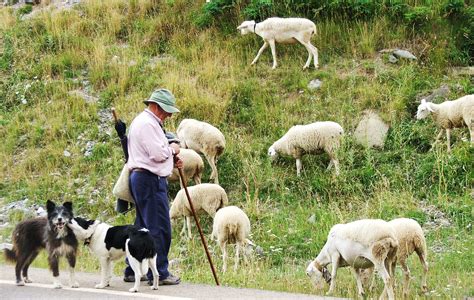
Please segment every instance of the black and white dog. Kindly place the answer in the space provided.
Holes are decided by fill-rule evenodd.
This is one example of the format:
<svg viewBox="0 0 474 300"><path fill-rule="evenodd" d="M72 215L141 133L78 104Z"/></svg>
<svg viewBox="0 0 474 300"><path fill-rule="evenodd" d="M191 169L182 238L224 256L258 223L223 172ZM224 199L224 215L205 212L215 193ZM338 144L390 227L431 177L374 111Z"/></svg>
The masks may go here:
<svg viewBox="0 0 474 300"><path fill-rule="evenodd" d="M56 206L53 202L48 200L46 205L47 207L47 217L43 217L26 220L19 223L14 230L12 234L13 250L5 249L5 255L7 260L16 262L15 272L17 285L22 286L32 282L28 276L28 269L30 265L39 253L41 249L45 248L48 253L48 262L54 278L53 284L55 288L61 288L62 286L59 280L59 257L64 255L67 259L69 264L70 278L70 283L73 288L80 287L75 278L74 267L75 269L78 242L71 229L65 225L73 219L72 202L66 202L61 206Z"/></svg>
<svg viewBox="0 0 474 300"><path fill-rule="evenodd" d="M76 216L68 225L73 231L77 238L84 241L94 255L98 257L101 265L101 282L94 287L97 288L104 288L110 285L113 267L113 261L117 260L126 255L128 259L129 263L135 274L135 283L133 288L129 289L130 292L138 292L141 276L147 273L148 268L152 269L153 277L153 285L151 288L154 290L158 289L158 273L156 265L156 252L153 240L147 229L138 227L133 225L115 226L111 226L96 220L87 220Z"/></svg>

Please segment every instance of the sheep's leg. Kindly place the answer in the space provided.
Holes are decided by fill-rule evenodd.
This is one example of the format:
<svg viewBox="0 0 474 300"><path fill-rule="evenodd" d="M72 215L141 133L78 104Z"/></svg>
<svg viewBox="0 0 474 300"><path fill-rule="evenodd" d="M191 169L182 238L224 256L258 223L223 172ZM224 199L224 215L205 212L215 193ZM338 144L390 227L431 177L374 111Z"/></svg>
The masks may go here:
<svg viewBox="0 0 474 300"><path fill-rule="evenodd" d="M422 291L426 293L427 291L428 293L427 283L427 279L428 265L426 259L426 253L423 251L416 249L416 251L420 260L420 261L423 266L423 272L421 284Z"/></svg>
<svg viewBox="0 0 474 300"><path fill-rule="evenodd" d="M385 286L380 298L382 300L384 296L387 292L389 300L395 299L391 280L390 276L386 269L384 264L382 263L378 263L380 264L375 265L379 275L383 280Z"/></svg>
<svg viewBox="0 0 474 300"><path fill-rule="evenodd" d="M183 225L182 229L180 233L181 236L186 234L186 216L183 221Z"/></svg>
<svg viewBox="0 0 474 300"><path fill-rule="evenodd" d="M313 51L314 61L314 65L317 70L319 68L318 53L318 49L313 45L309 42L308 43L308 44L311 48Z"/></svg>
<svg viewBox="0 0 474 300"><path fill-rule="evenodd" d="M361 269L357 269L351 268L351 270L356 279L356 280L358 291L359 296L363 297L365 293L364 292L360 275Z"/></svg>
<svg viewBox="0 0 474 300"><path fill-rule="evenodd" d="M446 129L447 146L447 148L448 153L451 152L450 137L450 131L451 131L450 129Z"/></svg>
<svg viewBox="0 0 474 300"><path fill-rule="evenodd" d="M277 66L277 60L276 53L275 40L269 40L269 46L270 44L273 60L273 64L272 69L275 69Z"/></svg>
<svg viewBox="0 0 474 300"><path fill-rule="evenodd" d="M225 273L227 269L227 261L226 263L227 257L226 246L226 242L222 242L221 241L220 246L222 252L223 262L223 273Z"/></svg>
<svg viewBox="0 0 474 300"><path fill-rule="evenodd" d="M254 65L257 61L262 53L269 45L267 41L266 42L265 40L263 45L259 50L256 57L254 59L251 64L252 65Z"/></svg>
<svg viewBox="0 0 474 300"><path fill-rule="evenodd" d="M296 160L297 176L300 176L302 167L302 163L301 158L297 158Z"/></svg>
<svg viewBox="0 0 474 300"><path fill-rule="evenodd" d="M471 121L469 126L470 136L470 142L473 143L474 143L474 119L472 120Z"/></svg>
<svg viewBox="0 0 474 300"><path fill-rule="evenodd" d="M190 216L186 216L186 221L188 229L188 239L192 239L191 230L191 218Z"/></svg>
<svg viewBox="0 0 474 300"><path fill-rule="evenodd" d="M332 256L332 262L331 281L329 290L327 293L327 295L329 295L333 293L335 289L336 276L338 267L339 259L339 254L337 253Z"/></svg>
<svg viewBox="0 0 474 300"><path fill-rule="evenodd" d="M241 247L240 242L237 242L236 245L235 261L234 266L234 273L237 270L239 262L239 258Z"/></svg>
<svg viewBox="0 0 474 300"><path fill-rule="evenodd" d="M218 175L217 168L214 162L214 158L209 156L210 155L205 155L206 159L208 162L212 170L211 172L210 179L210 180L214 180L214 183L219 184L218 179Z"/></svg>
<svg viewBox="0 0 474 300"><path fill-rule="evenodd" d="M403 291L403 296L406 298L408 295L409 288L410 282L410 271L408 267L406 262L406 258L400 258L400 265L402 269L404 274Z"/></svg>
<svg viewBox="0 0 474 300"><path fill-rule="evenodd" d="M438 142L441 137L443 133L444 129L441 129L438 134L435 140L432 144L431 147L434 148L435 144Z"/></svg>
<svg viewBox="0 0 474 300"><path fill-rule="evenodd" d="M314 54L313 50L310 45L310 44L301 39L297 37L294 38L299 42L307 49L308 53L308 58L304 66L303 65L303 70L307 69L310 65L312 56L314 56Z"/></svg>

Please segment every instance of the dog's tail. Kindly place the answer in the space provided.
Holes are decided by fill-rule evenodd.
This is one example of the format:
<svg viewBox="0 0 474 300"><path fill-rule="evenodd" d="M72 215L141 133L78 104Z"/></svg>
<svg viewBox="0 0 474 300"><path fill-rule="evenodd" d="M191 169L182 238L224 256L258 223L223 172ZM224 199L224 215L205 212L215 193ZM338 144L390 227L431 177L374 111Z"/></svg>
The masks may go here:
<svg viewBox="0 0 474 300"><path fill-rule="evenodd" d="M12 249L5 248L4 251L5 257L7 261L14 262L17 260L16 253L17 252Z"/></svg>

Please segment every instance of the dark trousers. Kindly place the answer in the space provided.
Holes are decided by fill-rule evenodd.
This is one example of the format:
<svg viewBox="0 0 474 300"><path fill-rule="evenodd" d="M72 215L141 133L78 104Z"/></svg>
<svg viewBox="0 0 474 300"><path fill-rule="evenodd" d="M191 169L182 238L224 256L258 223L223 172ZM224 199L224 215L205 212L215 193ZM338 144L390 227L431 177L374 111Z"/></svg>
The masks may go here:
<svg viewBox="0 0 474 300"><path fill-rule="evenodd" d="M136 210L136 216L135 225L142 227L147 228L154 240L157 254L157 268L160 276L160 280L166 279L169 275L168 268L168 255L171 243L171 226L169 214L168 189L167 179L164 177L160 177L148 171L133 171L130 175L130 187L132 195L135 200ZM129 265L125 270L125 276L133 275L134 273ZM152 278L151 269L148 272L148 279Z"/></svg>

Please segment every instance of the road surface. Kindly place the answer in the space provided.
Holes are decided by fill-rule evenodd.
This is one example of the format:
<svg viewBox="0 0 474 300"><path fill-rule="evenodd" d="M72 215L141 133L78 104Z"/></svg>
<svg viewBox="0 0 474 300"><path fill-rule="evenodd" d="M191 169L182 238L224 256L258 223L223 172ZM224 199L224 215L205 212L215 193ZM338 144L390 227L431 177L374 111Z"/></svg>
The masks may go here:
<svg viewBox="0 0 474 300"><path fill-rule="evenodd" d="M159 300L213 299L293 299L304 300L309 299L313 300L318 299L337 299L312 295L288 293L253 289L249 289L186 283L182 282L181 284L174 286L160 286L158 290L151 290L145 282L141 282L140 293L131 293L127 290L134 285L132 283L124 283L121 277L115 276L111 282L111 287L104 289L93 289L94 285L99 282L100 274L76 272L76 278L81 287L72 289L74 288L67 287L69 274L67 270L61 270L60 275L61 281L64 287L61 289L52 289L52 276L48 270L36 268L30 268L29 272L30 276L34 282L21 287L16 287L14 279L14 266L4 264L0 266L0 299L4 300L11 299L32 299L36 300L45 299L50 300L81 299L98 299L102 300L117 299L142 299L151 298Z"/></svg>

